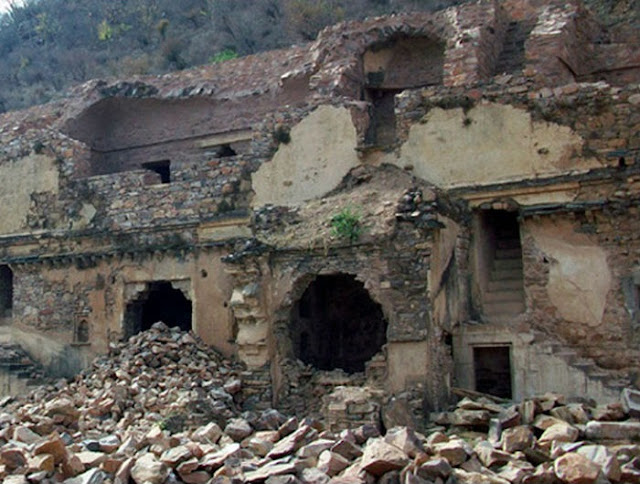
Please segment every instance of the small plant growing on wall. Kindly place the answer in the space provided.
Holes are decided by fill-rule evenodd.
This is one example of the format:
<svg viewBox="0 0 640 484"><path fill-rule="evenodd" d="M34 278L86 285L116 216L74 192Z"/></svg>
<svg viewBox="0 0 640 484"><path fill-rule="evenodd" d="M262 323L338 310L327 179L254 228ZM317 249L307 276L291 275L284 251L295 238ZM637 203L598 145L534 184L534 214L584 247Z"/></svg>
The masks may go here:
<svg viewBox="0 0 640 484"><path fill-rule="evenodd" d="M333 216L330 221L331 227L331 235L343 239L347 239L352 243L356 242L362 233L363 229L361 222L361 214L357 211L350 207L346 207Z"/></svg>

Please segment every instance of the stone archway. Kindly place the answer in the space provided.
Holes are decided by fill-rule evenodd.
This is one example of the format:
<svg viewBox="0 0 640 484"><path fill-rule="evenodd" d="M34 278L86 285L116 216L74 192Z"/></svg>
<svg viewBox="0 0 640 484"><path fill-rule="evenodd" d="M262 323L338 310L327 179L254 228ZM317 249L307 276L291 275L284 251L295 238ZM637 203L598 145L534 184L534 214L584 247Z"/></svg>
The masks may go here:
<svg viewBox="0 0 640 484"><path fill-rule="evenodd" d="M293 305L290 316L289 331L294 355L303 362L321 370L341 369L348 373L363 372L368 361L381 350L386 341L387 322L384 317L381 306L372 299L364 284L351 275L339 273L318 276L308 284L302 295Z"/></svg>
<svg viewBox="0 0 640 484"><path fill-rule="evenodd" d="M192 330L192 303L185 295L181 288L176 288L171 281L153 281L145 284L143 289L137 292L136 296L127 303L124 316L123 331L125 339L143 331L150 329L154 322L162 321L170 327L178 327L184 331Z"/></svg>

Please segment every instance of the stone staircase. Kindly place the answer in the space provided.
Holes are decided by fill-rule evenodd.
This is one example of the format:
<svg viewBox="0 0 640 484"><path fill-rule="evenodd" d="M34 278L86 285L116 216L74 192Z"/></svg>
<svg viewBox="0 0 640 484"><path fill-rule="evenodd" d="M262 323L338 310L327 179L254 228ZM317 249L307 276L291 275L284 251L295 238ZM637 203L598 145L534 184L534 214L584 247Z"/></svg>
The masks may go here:
<svg viewBox="0 0 640 484"><path fill-rule="evenodd" d="M577 351L557 340L552 340L544 333L537 331L533 331L535 345L537 353L542 356L550 368L539 368L540 373L544 377L554 365L557 373L557 359L567 365L562 375L557 375L562 383L560 390L568 391L571 387L576 392L588 396L600 395L616 402L622 389L631 385L629 378L613 371L601 368L593 359L581 356Z"/></svg>
<svg viewBox="0 0 640 484"><path fill-rule="evenodd" d="M49 382L40 366L30 358L20 345L9 342L0 342L0 396L13 395L25 391L30 387L44 384Z"/></svg>
<svg viewBox="0 0 640 484"><path fill-rule="evenodd" d="M484 302L483 307L485 316L493 320L515 315L522 313L525 309L523 278L522 250L519 238L512 236L508 238L502 238L497 241L491 271L489 275L489 281L484 296Z"/></svg>

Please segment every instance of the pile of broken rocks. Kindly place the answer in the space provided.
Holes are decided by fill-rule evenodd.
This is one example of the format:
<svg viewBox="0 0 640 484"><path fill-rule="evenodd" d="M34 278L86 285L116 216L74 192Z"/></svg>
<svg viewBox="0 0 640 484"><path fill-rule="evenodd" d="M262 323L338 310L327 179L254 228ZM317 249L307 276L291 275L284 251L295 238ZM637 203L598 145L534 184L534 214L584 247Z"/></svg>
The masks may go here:
<svg viewBox="0 0 640 484"><path fill-rule="evenodd" d="M56 387L43 387L24 398L0 402L0 477L5 484L53 483L78 484L159 484L166 483L211 484L260 483L275 484L466 484L640 483L640 433L640 423L628 415L636 408L638 394L625 392L622 403L599 406L565 402L562 396L553 394L515 404L477 396L463 398L452 412L433 415L432 427L423 433L404 427L391 428L382 434L377 426L369 424L335 433L326 430L320 421L310 418L287 418L274 409L250 411L243 390L243 379L252 376L240 365L226 360L192 336L159 323L123 344L113 345L110 356L96 361L91 369L69 383L61 383Z"/></svg>

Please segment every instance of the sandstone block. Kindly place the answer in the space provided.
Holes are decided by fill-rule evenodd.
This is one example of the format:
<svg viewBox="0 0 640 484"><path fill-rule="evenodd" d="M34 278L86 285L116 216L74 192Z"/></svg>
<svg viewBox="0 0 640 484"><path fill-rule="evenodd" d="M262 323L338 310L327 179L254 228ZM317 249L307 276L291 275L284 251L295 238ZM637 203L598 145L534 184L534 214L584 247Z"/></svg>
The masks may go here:
<svg viewBox="0 0 640 484"><path fill-rule="evenodd" d="M239 442L241 441L253 433L253 429L249 423L245 419L237 418L230 420L224 430L224 433L233 439L234 441Z"/></svg>
<svg viewBox="0 0 640 484"><path fill-rule="evenodd" d="M532 447L535 441L535 438L531 429L527 426L518 426L506 430L502 433L501 442L502 449L506 452L512 453L517 451L521 451Z"/></svg>
<svg viewBox="0 0 640 484"><path fill-rule="evenodd" d="M445 480L447 479L450 474L452 469L451 466L447 460L443 458L432 458L420 464L416 472L418 476L424 479L433 481L439 478Z"/></svg>
<svg viewBox="0 0 640 484"><path fill-rule="evenodd" d="M107 479L107 475L102 471L98 469L92 469L76 477L65 480L63 484L100 484L104 483Z"/></svg>
<svg viewBox="0 0 640 484"><path fill-rule="evenodd" d="M192 456L191 450L185 445L182 445L169 449L162 454L160 458L161 461L170 467L175 467L181 462L188 459Z"/></svg>
<svg viewBox="0 0 640 484"><path fill-rule="evenodd" d="M403 468L409 461L408 456L399 448L385 442L383 438L376 438L370 440L364 450L362 458L361 467L363 470L377 477L381 476L387 472Z"/></svg>
<svg viewBox="0 0 640 484"><path fill-rule="evenodd" d="M56 434L51 434L46 440L37 444L33 451L33 455L45 454L49 454L54 457L56 465L64 461L66 457L67 453L66 447L64 441Z"/></svg>
<svg viewBox="0 0 640 484"><path fill-rule="evenodd" d="M221 428L213 421L205 426L199 428L193 433L191 437L193 441L204 443L210 443L214 444L217 443L223 433Z"/></svg>
<svg viewBox="0 0 640 484"><path fill-rule="evenodd" d="M448 442L437 444L433 447L436 456L444 458L454 467L459 465L466 461L471 452L463 441L453 439Z"/></svg>
<svg viewBox="0 0 640 484"><path fill-rule="evenodd" d="M577 449L576 453L580 454L596 464L600 467L604 475L610 480L616 482L620 480L621 471L619 463L614 453L610 451L607 447L600 445L586 445Z"/></svg>
<svg viewBox="0 0 640 484"><path fill-rule="evenodd" d="M579 431L574 427L564 422L553 425L547 428L539 438L539 443L550 442L575 442L579 436Z"/></svg>
<svg viewBox="0 0 640 484"><path fill-rule="evenodd" d="M474 447L474 451L479 459L485 467L489 468L506 464L512 459L512 456L508 453L496 449L487 441L481 441Z"/></svg>
<svg viewBox="0 0 640 484"><path fill-rule="evenodd" d="M554 461L554 470L557 477L563 482L567 484L593 484L597 481L600 470L599 466L580 454L574 453L568 453Z"/></svg>
<svg viewBox="0 0 640 484"><path fill-rule="evenodd" d="M27 461L27 456L25 450L16 448L7 448L0 451L0 461L7 469L12 470L25 466Z"/></svg>
<svg viewBox="0 0 640 484"><path fill-rule="evenodd" d="M19 442L22 442L28 444L33 444L43 439L41 436L29 428L23 425L15 427L13 434L13 439Z"/></svg>
<svg viewBox="0 0 640 484"><path fill-rule="evenodd" d="M331 477L337 474L349 466L349 460L338 454L329 450L325 450L320 454L318 459L317 468L326 474Z"/></svg>
<svg viewBox="0 0 640 484"><path fill-rule="evenodd" d="M131 478L134 480L136 484L163 484L169 473L168 467L157 459L153 454L148 453L137 459L131 470Z"/></svg>
<svg viewBox="0 0 640 484"><path fill-rule="evenodd" d="M405 427L396 427L387 431L384 441L399 448L410 457L413 458L419 453L424 451L424 450L414 431Z"/></svg>
<svg viewBox="0 0 640 484"><path fill-rule="evenodd" d="M588 439L593 440L640 440L640 422L603 422L591 421L587 423L585 432Z"/></svg>

